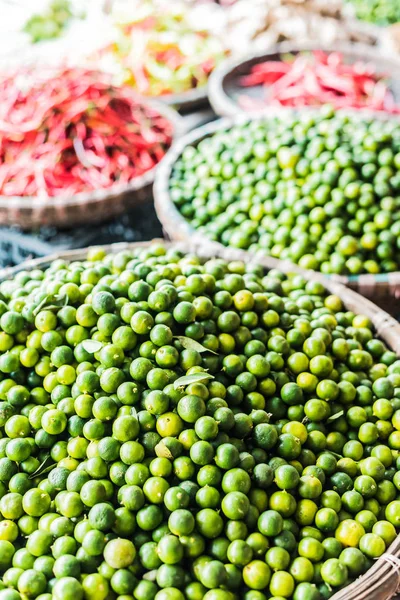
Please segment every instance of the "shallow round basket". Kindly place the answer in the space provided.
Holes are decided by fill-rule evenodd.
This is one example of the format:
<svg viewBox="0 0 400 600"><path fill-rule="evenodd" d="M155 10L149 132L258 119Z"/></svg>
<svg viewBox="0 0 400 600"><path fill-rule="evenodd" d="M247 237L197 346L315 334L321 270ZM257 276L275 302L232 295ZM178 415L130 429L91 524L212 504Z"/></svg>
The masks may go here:
<svg viewBox="0 0 400 600"><path fill-rule="evenodd" d="M355 581L332 596L331 600L388 600L393 597L397 590L399 585L398 563L400 555L400 534L387 550L385 554L375 561L373 567ZM339 296L348 310L367 316L372 322L378 335L400 356L400 324L381 309L355 292L345 287L340 283L327 279L321 274L314 272L308 272L306 276L310 279L321 281L329 292ZM246 251L228 248L205 241L187 244L179 242L165 244L169 247L173 247L189 253L196 253L205 260L216 257L220 257L229 260L240 260L250 263L255 261L255 257ZM44 258L36 259L24 262L16 267L0 270L0 282L13 276L20 271L47 267L54 259L62 259L66 261L81 261L85 259L88 249L79 249L57 254ZM155 242L159 243L163 240L154 240L149 242L130 243L121 243L103 247L108 253L145 248ZM291 273L290 265L281 261L275 261L274 268L280 268L283 272ZM270 260L262 258L256 262L269 271L270 265Z"/></svg>
<svg viewBox="0 0 400 600"><path fill-rule="evenodd" d="M238 101L241 96L247 96L255 100L262 100L266 98L267 91L266 87L260 85L256 86L244 87L240 85L240 79L244 76L250 74L252 67L265 61L277 61L282 60L282 55L289 53L293 55L314 50L322 50L326 52L340 52L343 56L345 63L352 64L359 61L372 64L377 72L388 76L388 83L396 99L400 104L400 57L388 56L379 51L379 49L362 44L348 44L338 43L334 46L322 46L311 42L296 45L291 42L285 42L276 46L267 53L251 54L240 59L229 59L223 62L212 74L209 81L209 100L216 113L221 116L232 116L244 111ZM265 109L271 110L266 104Z"/></svg>
<svg viewBox="0 0 400 600"><path fill-rule="evenodd" d="M158 170L155 180L153 190L156 211L164 232L169 239L204 243L209 241L204 234L198 232L192 226L181 214L171 199L169 191L169 183L174 165L187 146L195 146L204 139L221 130L227 130L238 124L242 124L252 119L268 120L279 115L296 112L293 108L275 108L268 109L268 114L262 113L237 113L234 118L224 118L207 124L191 131L174 143L163 160ZM400 270L394 273L373 275L366 274L350 276L334 275L330 278L358 291L362 295L372 299L391 314L400 315ZM269 268L275 268L278 263L290 264L292 271L304 273L306 271L289 261L280 261L272 257L267 257L261 251L253 254L257 260L267 260ZM400 118L383 112L373 113L369 111L347 110L342 112L361 119L367 115L384 120L389 119ZM220 242L213 242L216 248L225 248Z"/></svg>
<svg viewBox="0 0 400 600"><path fill-rule="evenodd" d="M40 226L53 226L65 228L86 223L96 223L120 215L126 210L151 199L152 186L158 165L140 176L133 179L128 184L116 184L109 188L80 193L73 196L67 195L62 195L45 199L34 197L6 196L0 196L0 225L17 225L23 229L27 230L36 228ZM185 132L184 120L175 110L161 103L149 102L149 106L153 107L173 124L173 142Z"/></svg>

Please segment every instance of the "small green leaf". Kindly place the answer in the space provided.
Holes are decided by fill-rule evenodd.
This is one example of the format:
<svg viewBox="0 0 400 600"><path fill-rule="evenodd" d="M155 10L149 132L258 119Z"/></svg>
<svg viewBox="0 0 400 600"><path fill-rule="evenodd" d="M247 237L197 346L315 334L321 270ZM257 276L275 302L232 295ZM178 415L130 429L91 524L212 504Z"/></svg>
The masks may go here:
<svg viewBox="0 0 400 600"><path fill-rule="evenodd" d="M51 294L46 296L38 305L33 311L32 315L36 316L41 310L54 310L52 311L58 310L64 306L66 306L68 302L68 296L60 296Z"/></svg>
<svg viewBox="0 0 400 600"><path fill-rule="evenodd" d="M81 342L82 346L85 350L87 352L91 354L93 354L101 350L103 346L103 343L99 341L91 339L86 339Z"/></svg>
<svg viewBox="0 0 400 600"><path fill-rule="evenodd" d="M34 476L42 475L48 473L53 470L53 469L57 467L57 463L53 463L46 467L41 471Z"/></svg>
<svg viewBox="0 0 400 600"><path fill-rule="evenodd" d="M153 570L147 572L142 575L142 578L149 581L156 581L157 573L157 569L153 569Z"/></svg>
<svg viewBox="0 0 400 600"><path fill-rule="evenodd" d="M35 475L37 471L38 471L45 466L46 462L48 461L50 457L50 453L48 453L42 462L39 466L37 470L32 474Z"/></svg>
<svg viewBox="0 0 400 600"><path fill-rule="evenodd" d="M49 453L39 466L33 473L29 475L28 479L33 479L38 476L49 472L58 465L55 463L53 463L49 465L48 462L50 458L51 458Z"/></svg>
<svg viewBox="0 0 400 600"><path fill-rule="evenodd" d="M56 311L61 310L59 309L63 307L62 306L51 304L50 305L46 305L44 308L44 310L56 312Z"/></svg>
<svg viewBox="0 0 400 600"><path fill-rule="evenodd" d="M185 349L192 349L200 353L207 352L209 352L215 355L218 353L214 351L207 348L194 339L184 336L175 336L175 337Z"/></svg>
<svg viewBox="0 0 400 600"><path fill-rule="evenodd" d="M343 458L343 455L341 455L333 451L329 450L328 451L329 453L333 455L340 460L341 459Z"/></svg>
<svg viewBox="0 0 400 600"><path fill-rule="evenodd" d="M174 459L173 458L173 455L169 449L162 440L155 446L155 450L157 457L162 458L166 458L170 460Z"/></svg>
<svg viewBox="0 0 400 600"><path fill-rule="evenodd" d="M201 382L207 380L214 379L214 376L208 373L204 372L195 373L185 376L178 378L174 383L174 389L177 389L181 387L184 387L190 384L195 383Z"/></svg>
<svg viewBox="0 0 400 600"><path fill-rule="evenodd" d="M35 316L38 314L49 300L54 297L53 295L49 295L42 299L42 300L35 309L34 309L32 314Z"/></svg>
<svg viewBox="0 0 400 600"><path fill-rule="evenodd" d="M341 417L344 413L344 412L345 411L341 410L331 416L326 420L331 421L332 421L337 419Z"/></svg>

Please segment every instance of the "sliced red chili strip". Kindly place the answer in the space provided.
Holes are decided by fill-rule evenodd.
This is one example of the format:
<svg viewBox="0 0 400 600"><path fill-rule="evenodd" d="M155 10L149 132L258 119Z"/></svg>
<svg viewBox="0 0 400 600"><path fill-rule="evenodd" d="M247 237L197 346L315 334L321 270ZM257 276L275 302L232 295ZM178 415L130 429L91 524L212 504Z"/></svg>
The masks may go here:
<svg viewBox="0 0 400 600"><path fill-rule="evenodd" d="M326 53L321 50L317 50L308 55L298 54L293 60L283 61L265 61L253 66L249 74L240 78L239 83L244 87L261 85L265 87L266 94L263 103L247 97L242 96L239 100L240 105L245 109L255 110L266 105L281 106L293 106L320 105L328 102L337 108L368 108L387 111L394 113L400 113L400 107L396 105L393 95L385 81L385 75L376 73L373 65L359 61L353 64L346 64L342 55L337 52Z"/></svg>
<svg viewBox="0 0 400 600"><path fill-rule="evenodd" d="M112 87L104 76L90 70L67 68L60 71L39 72L26 69L7 75L0 76L0 195L26 195L54 196L62 193L74 194L103 187L107 188L117 182L125 183L154 167L161 159L172 142L173 127L169 121L152 108L143 105L129 87ZM19 90L18 81L22 78L31 84Z"/></svg>

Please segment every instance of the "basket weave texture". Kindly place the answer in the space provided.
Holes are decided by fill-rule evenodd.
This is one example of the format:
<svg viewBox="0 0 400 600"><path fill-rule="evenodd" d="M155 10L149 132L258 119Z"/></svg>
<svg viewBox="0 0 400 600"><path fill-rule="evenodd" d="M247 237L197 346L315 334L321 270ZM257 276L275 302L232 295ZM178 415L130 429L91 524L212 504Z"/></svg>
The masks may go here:
<svg viewBox="0 0 400 600"><path fill-rule="evenodd" d="M60 196L48 198L0 196L0 225L17 225L23 229L27 230L36 228L40 226L54 226L62 228L71 227L78 224L100 222L121 214L126 210L151 199L152 186L158 165L140 176L133 179L127 184L116 184L109 188L80 193L74 196ZM148 103L173 124L173 141L184 133L184 121L175 110L161 103Z"/></svg>

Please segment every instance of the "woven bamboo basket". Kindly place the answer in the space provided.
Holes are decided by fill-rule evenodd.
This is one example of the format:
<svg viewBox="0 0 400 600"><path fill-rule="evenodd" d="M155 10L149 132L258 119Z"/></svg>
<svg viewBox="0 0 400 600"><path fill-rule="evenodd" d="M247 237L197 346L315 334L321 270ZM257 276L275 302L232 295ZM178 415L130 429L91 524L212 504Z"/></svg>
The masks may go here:
<svg viewBox="0 0 400 600"><path fill-rule="evenodd" d="M221 130L226 130L237 124L241 124L251 119L268 119L283 113L281 108L272 108L268 110L268 115L258 113L254 114L241 112L233 118L225 118L209 123L190 132L178 140L170 149L158 170L153 189L156 212L166 235L171 240L204 242L205 236L196 231L191 225L181 214L171 199L169 192L169 182L174 165L186 147L191 145L195 146L202 140ZM373 300L383 308L392 314L400 313L400 270L394 273L373 275L366 274L353 276L333 275L331 278L357 291L362 295ZM272 257L266 257L260 252L256 252L255 256L257 260L267 260L269 268L275 268L277 264L283 263ZM304 269L287 261L283 262L289 264L292 271L304 273ZM363 112L354 110L345 112L352 115L356 118L362 118ZM382 113L373 113L379 119L398 118ZM219 242L214 242L216 248L224 248ZM285 108L284 111L287 115L290 110Z"/></svg>
<svg viewBox="0 0 400 600"><path fill-rule="evenodd" d="M27 230L42 226L54 226L65 228L84 223L97 223L121 214L126 210L149 200L158 165L126 184L116 184L110 188L80 193L74 196L62 195L52 198L23 197L17 196L12 197L0 196L0 225L17 225L23 229ZM183 134L185 130L184 121L175 110L161 103L152 102L148 104L153 107L173 124L173 141Z"/></svg>
<svg viewBox="0 0 400 600"><path fill-rule="evenodd" d="M388 600L395 595L399 587L400 539L400 534L387 550L385 554L378 559L370 570L351 584L334 595L330 600ZM310 272L306 274L310 279L322 281L329 292L338 295L344 303L346 308L356 313L366 315L372 322L378 335L400 356L400 324L388 314L368 300L336 281L328 280L318 273ZM255 262L263 266L268 270L272 267L278 268L289 274L291 270L291 264L275 261L273 266L268 259L257 259L246 251L223 247L207 241L189 243L175 242L165 244L187 252L195 253L206 260L217 256L229 260L241 260L248 263ZM62 259L68 261L80 261L85 259L88 249L80 249L57 254L44 258L28 260L15 267L0 270L0 282L13 276L20 271L47 267L53 259ZM120 243L102 247L109 253L116 252L123 250L147 247L156 241L161 243L162 239L148 242L128 243Z"/></svg>
<svg viewBox="0 0 400 600"><path fill-rule="evenodd" d="M396 99L400 102L400 57L386 55L377 49L363 44L354 44L338 43L333 46L324 46L310 42L299 44L291 42L285 42L275 46L267 52L250 54L245 57L228 59L219 65L212 74L209 81L209 100L216 113L221 116L234 116L244 110L238 103L239 96L246 95L259 100L265 97L265 87L261 86L247 87L240 86L240 78L250 73L252 67L265 61L277 61L282 59L282 55L289 53L295 55L299 53L315 50L322 50L326 52L340 52L343 56L345 62L351 64L360 61L373 65L378 73L388 74L388 83Z"/></svg>

